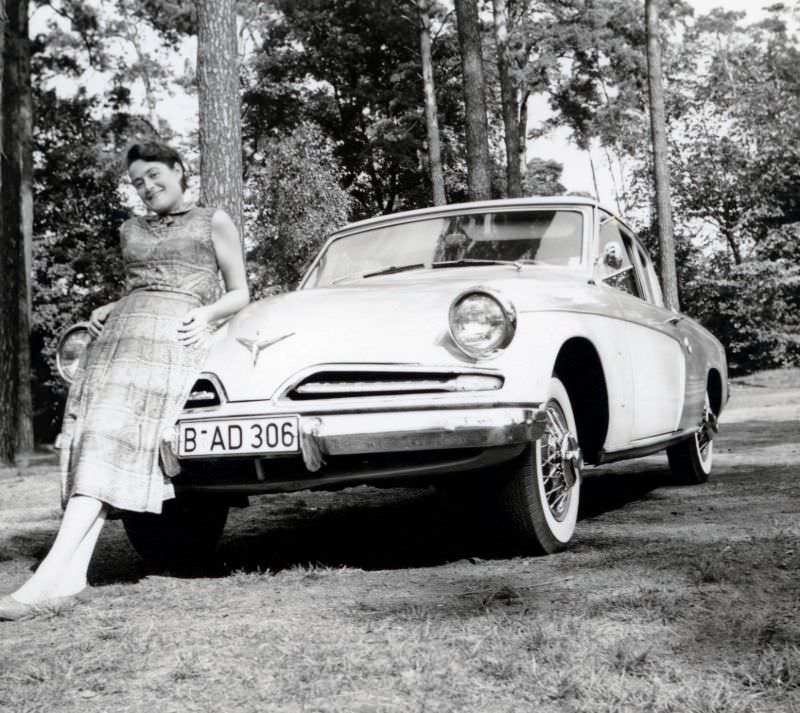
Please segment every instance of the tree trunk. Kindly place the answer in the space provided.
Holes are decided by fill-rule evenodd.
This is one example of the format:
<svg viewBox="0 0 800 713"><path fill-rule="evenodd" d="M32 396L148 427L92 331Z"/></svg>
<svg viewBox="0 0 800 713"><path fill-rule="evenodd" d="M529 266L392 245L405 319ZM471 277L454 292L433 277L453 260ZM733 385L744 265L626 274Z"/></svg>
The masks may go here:
<svg viewBox="0 0 800 713"><path fill-rule="evenodd" d="M32 170L32 108L29 28L28 24L29 0L17 0L8 4L8 35L5 48L4 76L7 105L4 146L8 172L4 181L6 200L6 230L15 232L18 253L17 262L18 276L17 289L19 324L17 370L17 425L16 446L17 454L33 452L34 446L30 342L32 239L33 219Z"/></svg>
<svg viewBox="0 0 800 713"><path fill-rule="evenodd" d="M645 0L647 40L648 76L649 92L651 135L653 154L653 168L656 202L656 212L659 241L662 285L667 307L678 310L679 304L675 259L675 254L666 135L666 120L659 32L659 0Z"/></svg>
<svg viewBox="0 0 800 713"><path fill-rule="evenodd" d="M528 111L528 104L529 92L525 90L520 101L518 131L519 129L519 157L518 157L520 173L520 183L523 187L527 174L527 133Z"/></svg>
<svg viewBox="0 0 800 713"><path fill-rule="evenodd" d="M471 200L485 200L491 198L491 179L488 143L488 125L486 108L480 25L476 0L455 0L459 42L462 64L465 107L465 124L469 196Z"/></svg>
<svg viewBox="0 0 800 713"><path fill-rule="evenodd" d="M508 14L505 0L492 0L495 35L497 50L497 61L501 92L501 99L505 138L506 158L507 197L520 197L522 193L520 164L519 113L519 102L518 91L510 73L508 43Z"/></svg>
<svg viewBox="0 0 800 713"><path fill-rule="evenodd" d="M430 22L430 0L417 0L417 7L420 25L420 47L423 79L424 101L428 147L428 155L430 176L432 187L433 205L442 205L446 204L446 198L442 166L440 139L431 47Z"/></svg>
<svg viewBox="0 0 800 713"><path fill-rule="evenodd" d="M4 210L0 210L0 300L0 463L13 464L16 436L18 326L18 303L17 296L18 274L18 248L13 231L5 230ZM6 197L4 175L7 161L3 152L7 109L14 106L5 97L3 81L0 85L0 151L3 169L0 173L0 193L5 205ZM0 76L5 77L5 41L8 23L5 5L0 5Z"/></svg>
<svg viewBox="0 0 800 713"><path fill-rule="evenodd" d="M198 0L197 5L198 27L197 71L199 95L199 114L201 199L206 205L221 208L229 214L243 236L243 187L241 125L236 18L233 0Z"/></svg>

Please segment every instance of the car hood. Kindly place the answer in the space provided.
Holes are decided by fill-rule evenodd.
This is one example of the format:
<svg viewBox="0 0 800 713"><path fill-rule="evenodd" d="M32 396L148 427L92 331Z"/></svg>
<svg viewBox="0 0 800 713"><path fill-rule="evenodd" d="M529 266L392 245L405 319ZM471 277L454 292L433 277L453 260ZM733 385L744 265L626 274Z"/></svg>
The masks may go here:
<svg viewBox="0 0 800 713"><path fill-rule="evenodd" d="M533 310L574 308L579 302L597 302L597 291L588 289L585 275L528 265L519 270L512 266L473 266L462 268L429 269L365 279L326 288L306 289L274 296L252 303L240 312L215 336L215 345L203 370L219 376L231 401L268 398L287 380L315 365L348 364L423 364L427 366L464 366L471 363L450 341L448 315L452 300L463 291L478 286L497 290L510 299L519 313Z"/></svg>

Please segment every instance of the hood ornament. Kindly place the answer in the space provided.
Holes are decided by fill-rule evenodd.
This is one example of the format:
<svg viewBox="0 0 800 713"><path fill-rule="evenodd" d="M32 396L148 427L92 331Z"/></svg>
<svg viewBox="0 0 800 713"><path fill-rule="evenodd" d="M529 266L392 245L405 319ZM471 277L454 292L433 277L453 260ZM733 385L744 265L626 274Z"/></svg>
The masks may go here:
<svg viewBox="0 0 800 713"><path fill-rule="evenodd" d="M259 330L255 331L255 339L249 339L242 337L237 337L236 340L246 348L251 354L253 361L253 365L255 368L260 353L265 349L295 334L296 333L289 333L277 338L260 340L259 338L260 334Z"/></svg>

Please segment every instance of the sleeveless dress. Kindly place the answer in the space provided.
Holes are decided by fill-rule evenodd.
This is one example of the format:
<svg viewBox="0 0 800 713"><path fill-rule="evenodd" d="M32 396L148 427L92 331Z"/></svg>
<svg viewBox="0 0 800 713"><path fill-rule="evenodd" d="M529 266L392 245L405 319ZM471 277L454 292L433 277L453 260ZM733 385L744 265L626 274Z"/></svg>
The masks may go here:
<svg viewBox="0 0 800 713"><path fill-rule="evenodd" d="M178 329L189 309L216 301L221 293L217 261L211 235L212 208L194 207L177 214L130 218L120 229L125 278L125 296L115 304L98 337L91 342L82 357L68 396L59 443L62 481L62 507L75 494L89 495L122 510L161 513L162 501L175 495L169 477L177 474L174 465L161 463L159 457L162 433L173 425L182 409L208 351L207 341L187 347L178 341Z"/></svg>

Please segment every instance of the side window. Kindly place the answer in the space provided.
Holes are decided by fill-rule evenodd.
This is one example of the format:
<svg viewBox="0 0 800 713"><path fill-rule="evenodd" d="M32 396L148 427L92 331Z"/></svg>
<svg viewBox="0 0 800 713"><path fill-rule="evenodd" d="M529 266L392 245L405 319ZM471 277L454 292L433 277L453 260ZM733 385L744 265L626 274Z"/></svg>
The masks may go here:
<svg viewBox="0 0 800 713"><path fill-rule="evenodd" d="M637 281L635 267L631 259L633 245L631 237L621 231L618 223L611 215L602 214L599 235L599 277L608 285L639 298L643 298L642 292Z"/></svg>
<svg viewBox="0 0 800 713"><path fill-rule="evenodd" d="M646 285L646 290L649 294L649 301L658 306L663 307L664 303L659 280L652 262L649 257L646 251L637 242L636 247L636 257L639 264L641 274Z"/></svg>

